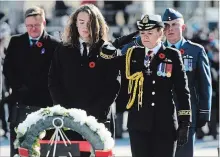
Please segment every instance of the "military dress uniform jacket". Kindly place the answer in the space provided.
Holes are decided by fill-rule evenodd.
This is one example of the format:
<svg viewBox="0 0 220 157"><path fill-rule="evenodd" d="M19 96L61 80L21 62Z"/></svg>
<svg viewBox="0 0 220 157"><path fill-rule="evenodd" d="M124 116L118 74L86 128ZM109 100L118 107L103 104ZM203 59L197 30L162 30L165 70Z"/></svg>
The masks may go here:
<svg viewBox="0 0 220 157"><path fill-rule="evenodd" d="M139 71L143 72L144 76L143 97L143 102L142 107L138 108L138 91L137 89L136 97L135 101L133 105L129 110L128 121L128 129L132 130L136 130L151 131L155 129L159 130L162 132L174 133L178 126L177 119L177 114L181 122L182 121L187 122L191 122L191 111L190 98L186 75L184 71L181 56L179 52L172 48L166 48L163 45L152 60L150 66L150 71L152 72L149 76L147 73L147 69L144 64L145 53L145 49L136 47L133 51L134 51L131 56L130 66L131 68L131 74ZM127 90L128 90L128 81L125 76L125 73L123 73L125 65L122 64L121 68L122 74L122 81L121 90L117 100L118 104L124 107L126 101L128 101L129 97ZM158 73L161 70L158 70L160 66L169 65L171 74L170 76L159 76ZM176 115L176 109L175 105L173 101L173 88L176 93L179 101L180 102L178 110ZM121 61L118 63L125 63L125 61ZM118 60L124 60L123 58Z"/></svg>
<svg viewBox="0 0 220 157"><path fill-rule="evenodd" d="M204 49L201 45L194 43L188 40L183 39L181 45L179 49L182 55L184 66L188 79L188 83L190 91L191 98L192 114L192 126L195 127L196 125L196 118L198 118L204 121L208 121L210 120L212 88L211 81L211 77L209 61L206 53ZM178 108L179 101L175 99ZM164 45L167 46L167 44L165 41Z"/></svg>
<svg viewBox="0 0 220 157"><path fill-rule="evenodd" d="M29 37L27 33L21 35L17 35L12 37L7 50L7 53L4 64L4 74L7 80L9 85L12 89L12 94L14 103L18 102L28 106L33 106L44 107L52 105L52 100L48 88L48 74L53 52L54 52L59 42L58 40L48 34L44 31L41 37L36 45L30 46Z"/></svg>
<svg viewBox="0 0 220 157"><path fill-rule="evenodd" d="M101 40L94 45L96 46L91 47L88 55L85 61L81 55L79 46L75 45L61 45L57 50L53 58L51 68L49 74L49 87L50 91L54 104L60 104L68 108L77 108L81 109L86 110L88 115L92 115L97 118L101 122L106 121L109 108L114 101L117 95L120 86L117 80L118 73L111 59L105 59L100 56L101 47L105 41Z"/></svg>

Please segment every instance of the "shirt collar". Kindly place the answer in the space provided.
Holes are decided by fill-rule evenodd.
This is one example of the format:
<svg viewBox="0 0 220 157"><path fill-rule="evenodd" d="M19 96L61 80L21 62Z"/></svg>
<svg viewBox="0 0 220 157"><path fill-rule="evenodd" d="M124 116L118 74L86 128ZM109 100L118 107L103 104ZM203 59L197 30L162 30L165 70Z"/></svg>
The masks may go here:
<svg viewBox="0 0 220 157"><path fill-rule="evenodd" d="M181 38L177 43L173 44L172 44L167 40L168 47L172 47L170 46L175 45L176 48L179 49L180 49L181 45L182 47L183 41L182 43L183 39Z"/></svg>
<svg viewBox="0 0 220 157"><path fill-rule="evenodd" d="M37 40L39 40L41 36L40 36L37 38L33 38L30 36L29 35L29 40L33 40L31 39L39 41Z"/></svg>
<svg viewBox="0 0 220 157"><path fill-rule="evenodd" d="M162 42L160 42L152 49L148 49L150 48L145 47L145 50L146 54L149 50L154 51L152 52L156 55L160 48L161 48L162 44Z"/></svg>
<svg viewBox="0 0 220 157"><path fill-rule="evenodd" d="M37 40L38 41L41 37L43 33L44 32L42 32L39 37L35 38L31 37L30 35L29 38L30 42L33 38L33 40Z"/></svg>
<svg viewBox="0 0 220 157"><path fill-rule="evenodd" d="M83 39L79 38L80 47L81 45L82 47L82 43L85 42Z"/></svg>
<svg viewBox="0 0 220 157"><path fill-rule="evenodd" d="M31 40L36 40L37 41L41 38L42 34L38 37L36 38L34 38L30 36L29 37L29 41L31 46L33 44Z"/></svg>
<svg viewBox="0 0 220 157"><path fill-rule="evenodd" d="M84 44L84 42L87 43L87 47L89 47L89 44L81 38L79 36L79 42L81 47L83 42Z"/></svg>
<svg viewBox="0 0 220 157"><path fill-rule="evenodd" d="M86 43L83 39L79 37L80 50L81 54L83 53L83 49L84 49L83 45L84 41ZM87 46L87 51L89 54L89 48L90 48L88 43Z"/></svg>

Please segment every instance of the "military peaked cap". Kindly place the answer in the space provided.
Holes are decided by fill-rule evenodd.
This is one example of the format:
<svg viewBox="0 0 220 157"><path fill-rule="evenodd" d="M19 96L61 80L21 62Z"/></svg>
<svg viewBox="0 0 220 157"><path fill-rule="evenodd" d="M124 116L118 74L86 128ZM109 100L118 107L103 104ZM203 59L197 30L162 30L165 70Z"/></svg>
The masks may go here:
<svg viewBox="0 0 220 157"><path fill-rule="evenodd" d="M149 15L145 14L144 16L143 14L141 20L138 20L137 23L138 30L148 30L160 27L164 27L164 24L163 23L160 15Z"/></svg>

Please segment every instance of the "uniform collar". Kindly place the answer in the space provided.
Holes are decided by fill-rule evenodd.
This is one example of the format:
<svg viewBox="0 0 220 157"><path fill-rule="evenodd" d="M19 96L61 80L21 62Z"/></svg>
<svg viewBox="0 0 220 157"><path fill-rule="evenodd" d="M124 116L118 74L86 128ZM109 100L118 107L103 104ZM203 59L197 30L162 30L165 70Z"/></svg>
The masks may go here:
<svg viewBox="0 0 220 157"><path fill-rule="evenodd" d="M183 38L181 38L177 43L173 44L171 44L167 39L167 46L170 47L173 45L176 45L174 46L178 49L181 49L179 48L183 46L182 45L187 41Z"/></svg>
<svg viewBox="0 0 220 157"><path fill-rule="evenodd" d="M153 51L154 55L155 53L155 56L161 47L162 46L162 42L159 42L154 48L150 49L146 47L145 48L145 52L146 54L149 50Z"/></svg>

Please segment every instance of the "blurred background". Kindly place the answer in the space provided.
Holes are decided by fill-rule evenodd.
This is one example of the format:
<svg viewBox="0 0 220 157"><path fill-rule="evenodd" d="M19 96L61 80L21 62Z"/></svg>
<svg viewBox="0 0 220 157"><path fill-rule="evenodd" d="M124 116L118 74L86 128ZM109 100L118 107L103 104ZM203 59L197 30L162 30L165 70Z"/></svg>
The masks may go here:
<svg viewBox="0 0 220 157"><path fill-rule="evenodd" d="M33 0L17 1L4 1L0 0L0 23L7 23L7 26L0 25L0 60L4 59L4 49L6 48L11 35L24 33L26 30L24 23L24 13L26 9L34 5L40 6L45 10L47 25L46 29L48 33L58 38L61 38L63 30L70 14L74 12L79 6L85 3L91 3L97 6L103 14L110 28L109 33L109 40L113 40L118 37L132 32L136 30L136 21L140 18L143 13L155 14L159 14L162 16L166 8L174 8L183 14L187 28L184 34L185 38L191 40L204 46L210 60L213 87L212 110L211 122L204 127L197 130L197 137L198 141L196 147L198 151L200 148L204 150L203 144L207 145L216 150L214 154L216 157L217 153L219 126L219 46L219 0L203 1L159 1L155 0L139 1L134 0L132 1L104 1L98 0L58 1L54 0L46 1ZM128 135L126 129L126 122L127 112L123 114L117 114L116 119L116 146L116 150L120 150L120 146L128 146L129 144ZM8 114L8 105L1 102L0 107L0 149L5 147L6 150L10 148L7 147L8 141L8 125L6 121ZM3 83L3 91L1 95L3 99L8 95L7 85ZM201 156L207 153L200 151ZM213 156L209 152L207 156ZM0 151L0 157L3 153Z"/></svg>

